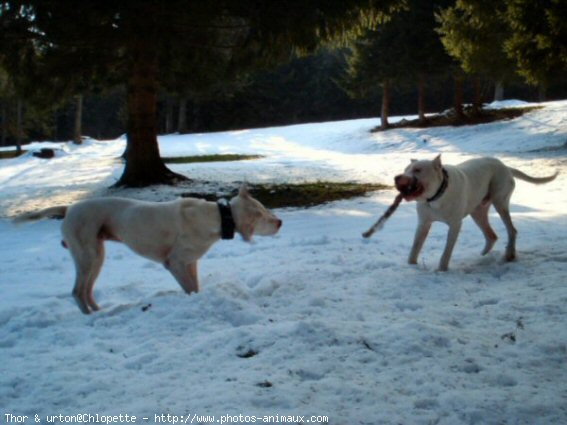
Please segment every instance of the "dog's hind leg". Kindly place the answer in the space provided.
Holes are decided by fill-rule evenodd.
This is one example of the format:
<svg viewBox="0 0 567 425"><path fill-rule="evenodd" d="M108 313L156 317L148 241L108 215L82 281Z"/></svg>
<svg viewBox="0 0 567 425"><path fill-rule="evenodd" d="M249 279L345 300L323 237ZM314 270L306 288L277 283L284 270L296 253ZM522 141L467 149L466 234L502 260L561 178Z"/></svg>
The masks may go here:
<svg viewBox="0 0 567 425"><path fill-rule="evenodd" d="M91 309L89 306L89 288L91 280L91 276L96 276L94 269L97 257L96 254L96 249L92 245L96 246L96 242L90 243L85 243L85 246L77 246L73 243L67 242L73 259L75 264L76 274L75 284L73 289L72 294L80 310L85 314L91 314Z"/></svg>
<svg viewBox="0 0 567 425"><path fill-rule="evenodd" d="M508 243L506 249L505 257L504 257L506 261L514 261L516 258L516 250L515 248L517 231L514 226L509 212L508 199L504 202L500 201L498 203L495 199L494 205L501 218L505 225L507 231L508 237Z"/></svg>
<svg viewBox="0 0 567 425"><path fill-rule="evenodd" d="M90 265L74 258L75 260L76 273L76 277L74 286L72 294L77 304L81 311L85 314L90 314L91 312L87 301L86 292L88 289L88 283L90 271Z"/></svg>
<svg viewBox="0 0 567 425"><path fill-rule="evenodd" d="M95 258L93 258L91 270L88 280L86 291L86 295L88 304L93 311L97 311L101 309L96 302L94 298L93 291L96 280L100 273L104 260L104 256L105 252L104 247L104 242L102 239L98 239L97 249Z"/></svg>
<svg viewBox="0 0 567 425"><path fill-rule="evenodd" d="M490 252L498 238L496 234L489 224L488 215L488 211L490 207L491 203L489 202L483 202L471 213L471 217L481 230L485 238L485 246L482 252L482 255L486 255Z"/></svg>

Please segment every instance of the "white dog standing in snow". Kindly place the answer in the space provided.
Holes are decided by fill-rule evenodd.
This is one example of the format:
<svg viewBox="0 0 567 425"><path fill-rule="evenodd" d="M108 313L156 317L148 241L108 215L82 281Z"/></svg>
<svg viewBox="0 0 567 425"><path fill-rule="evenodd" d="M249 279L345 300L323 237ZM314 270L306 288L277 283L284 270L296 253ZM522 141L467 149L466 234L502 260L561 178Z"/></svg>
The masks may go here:
<svg viewBox="0 0 567 425"><path fill-rule="evenodd" d="M470 214L483 233L486 241L482 255L488 254L498 238L488 222L488 210L492 203L505 225L508 236L508 242L505 254L505 261L513 261L516 257L515 245L517 232L512 223L509 208L510 199L515 186L514 177L537 185L553 181L558 173L551 176L538 178L531 177L516 169L505 166L499 159L485 157L466 161L456 166L442 165L440 155L433 160L413 160L403 173L395 177L396 187L407 202L415 199L417 203L418 225L409 258L409 264L417 264L417 259L433 221L445 222L449 227L446 245L439 264L439 270L447 271L452 252L461 228L463 218Z"/></svg>
<svg viewBox="0 0 567 425"><path fill-rule="evenodd" d="M167 202L149 202L113 197L89 199L70 206L51 207L40 211L23 214L15 218L15 222L33 221L43 218L64 218L62 225L63 245L70 250L76 269L76 278L73 295L83 313L87 314L100 309L93 296L93 289L104 260L104 240L121 241L139 255L163 264L187 293L197 292L199 288L197 269L197 262L218 239L232 239L236 230L246 241L250 241L254 234L265 236L277 234L283 222L270 212L243 187L229 203L215 203L193 198L188 198Z"/></svg>

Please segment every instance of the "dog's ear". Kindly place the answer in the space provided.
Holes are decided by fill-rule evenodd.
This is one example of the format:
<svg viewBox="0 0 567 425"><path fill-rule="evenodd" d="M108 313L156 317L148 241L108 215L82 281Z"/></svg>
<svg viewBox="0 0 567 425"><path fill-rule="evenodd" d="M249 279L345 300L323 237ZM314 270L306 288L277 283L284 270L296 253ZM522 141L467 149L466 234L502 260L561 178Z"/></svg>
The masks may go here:
<svg viewBox="0 0 567 425"><path fill-rule="evenodd" d="M436 156L432 162L434 167L434 168L439 169L443 168L442 167L441 158L441 154L440 154Z"/></svg>
<svg viewBox="0 0 567 425"><path fill-rule="evenodd" d="M245 198L251 197L250 196L250 195L247 185L244 183L240 186L239 193L238 193L240 197Z"/></svg>

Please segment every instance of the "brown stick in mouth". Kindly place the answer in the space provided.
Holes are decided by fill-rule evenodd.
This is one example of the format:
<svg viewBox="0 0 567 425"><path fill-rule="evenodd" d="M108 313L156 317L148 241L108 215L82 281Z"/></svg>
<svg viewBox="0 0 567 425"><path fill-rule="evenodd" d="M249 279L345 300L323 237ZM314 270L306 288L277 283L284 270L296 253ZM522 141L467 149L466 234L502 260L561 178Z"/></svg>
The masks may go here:
<svg viewBox="0 0 567 425"><path fill-rule="evenodd" d="M375 232L381 229L386 221L395 211L401 202L404 195L400 193L396 197L394 201L386 211L369 230L363 233L362 235L364 238L368 238L372 236Z"/></svg>

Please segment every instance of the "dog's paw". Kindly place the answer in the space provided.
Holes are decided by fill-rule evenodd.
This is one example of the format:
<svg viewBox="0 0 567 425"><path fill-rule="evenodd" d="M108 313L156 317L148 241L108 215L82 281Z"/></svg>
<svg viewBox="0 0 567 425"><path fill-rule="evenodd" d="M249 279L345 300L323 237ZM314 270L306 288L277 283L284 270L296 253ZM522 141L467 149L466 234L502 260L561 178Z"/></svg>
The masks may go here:
<svg viewBox="0 0 567 425"><path fill-rule="evenodd" d="M517 257L515 252L513 253L506 253L504 257L504 260L507 262L512 262L516 261Z"/></svg>

